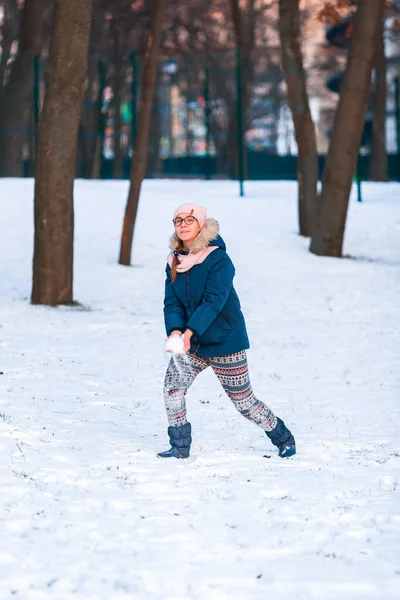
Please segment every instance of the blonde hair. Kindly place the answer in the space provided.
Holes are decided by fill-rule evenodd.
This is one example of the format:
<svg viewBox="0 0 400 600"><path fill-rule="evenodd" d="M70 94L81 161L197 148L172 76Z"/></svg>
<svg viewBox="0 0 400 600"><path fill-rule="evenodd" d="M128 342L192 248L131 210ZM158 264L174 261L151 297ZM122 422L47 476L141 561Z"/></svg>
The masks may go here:
<svg viewBox="0 0 400 600"><path fill-rule="evenodd" d="M177 278L177 267L179 264L179 260L177 256L177 255L180 251L185 249L184 243L180 240L179 241L173 257L171 267L171 283L175 282Z"/></svg>

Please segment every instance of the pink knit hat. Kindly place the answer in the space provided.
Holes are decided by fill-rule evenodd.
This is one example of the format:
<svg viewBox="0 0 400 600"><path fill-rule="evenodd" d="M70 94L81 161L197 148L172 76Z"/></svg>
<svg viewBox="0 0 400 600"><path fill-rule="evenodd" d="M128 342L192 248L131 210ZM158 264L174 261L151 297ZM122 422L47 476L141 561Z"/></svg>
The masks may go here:
<svg viewBox="0 0 400 600"><path fill-rule="evenodd" d="M197 220L201 229L203 228L206 222L207 218L207 210L205 207L192 203L188 203L178 207L175 212L173 218L174 219L179 215L184 215L182 214L190 215L194 216Z"/></svg>

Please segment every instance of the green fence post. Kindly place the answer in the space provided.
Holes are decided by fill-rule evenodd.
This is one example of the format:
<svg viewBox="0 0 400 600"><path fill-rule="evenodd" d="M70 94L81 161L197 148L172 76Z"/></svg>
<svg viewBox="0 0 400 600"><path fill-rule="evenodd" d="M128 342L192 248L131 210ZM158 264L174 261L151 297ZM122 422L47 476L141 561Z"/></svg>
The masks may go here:
<svg viewBox="0 0 400 600"><path fill-rule="evenodd" d="M137 65L136 56L135 52L131 52L130 56L132 72L131 89L131 135L132 157L133 159L134 150L136 141L137 129Z"/></svg>
<svg viewBox="0 0 400 600"><path fill-rule="evenodd" d="M103 63L99 59L98 64L98 80L99 84L98 89L98 124L99 146L99 172L100 179L103 178L104 164L104 151L105 129L106 124L105 119L103 113L103 99L105 84L105 72Z"/></svg>
<svg viewBox="0 0 400 600"><path fill-rule="evenodd" d="M236 76L237 98L237 149L238 171L238 176L240 188L240 196L244 197L244 188L243 184L244 180L244 150L243 127L243 108L242 85L242 67L241 50L238 46L236 50Z"/></svg>
<svg viewBox="0 0 400 600"><path fill-rule="evenodd" d="M396 137L397 145L398 167L398 176L400 182L400 77L395 77L395 103Z"/></svg>
<svg viewBox="0 0 400 600"><path fill-rule="evenodd" d="M361 183L362 179L361 174L361 158L360 153L358 153L356 171L357 194L357 200L358 202L362 202L362 194Z"/></svg>
<svg viewBox="0 0 400 600"><path fill-rule="evenodd" d="M204 109L205 125L206 132L205 145L206 145L205 150L205 174L206 180L211 180L210 149L210 109L209 86L209 70L207 66L204 71L204 101L205 105Z"/></svg>

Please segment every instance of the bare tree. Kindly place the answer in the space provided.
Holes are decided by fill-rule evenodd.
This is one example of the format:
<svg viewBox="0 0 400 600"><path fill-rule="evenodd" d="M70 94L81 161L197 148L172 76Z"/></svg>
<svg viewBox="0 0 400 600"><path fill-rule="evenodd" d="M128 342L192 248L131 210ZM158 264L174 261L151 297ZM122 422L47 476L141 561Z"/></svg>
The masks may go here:
<svg viewBox="0 0 400 600"><path fill-rule="evenodd" d="M92 0L55 0L48 70L46 77L46 92L39 131L37 166L35 185L35 227L33 272L32 303L51 305L66 304L73 302L73 241L74 231L73 186L75 174L77 139L83 99L87 82L87 65L92 6Z"/></svg>
<svg viewBox="0 0 400 600"><path fill-rule="evenodd" d="M112 103L114 116L114 140L113 148L114 152L113 171L114 178L122 179L123 173L123 154L121 145L122 127L122 123L121 108L123 88L126 75L125 62L127 51L127 43L128 35L117 19L113 18L110 21L110 32L113 43L113 72L112 81L113 99Z"/></svg>
<svg viewBox="0 0 400 600"><path fill-rule="evenodd" d="M149 143L149 136L157 66L157 60L159 55L164 12L166 0L156 0L155 12L152 23L152 29L148 39L145 60L142 88L138 114L137 138L130 175L130 186L124 219L120 251L119 264L130 266L134 230L141 188L146 172Z"/></svg>
<svg viewBox="0 0 400 600"><path fill-rule="evenodd" d="M78 141L78 158L82 173L84 178L98 178L100 173L100 122L102 122L103 96L105 83L103 59L103 50L105 42L105 16L98 6L99 0L93 0L93 10L89 49L88 74L88 84L83 104Z"/></svg>
<svg viewBox="0 0 400 600"><path fill-rule="evenodd" d="M252 81L253 71L252 56L255 45L255 27L256 19L255 0L246 0L245 4L237 0L230 0L230 4L234 31L237 48L240 52L239 56L241 65L238 65L241 71L241 89L237 91L241 96L241 101L240 105L243 113L244 133L246 130L249 103L251 94L250 87ZM236 102L229 118L229 130L231 134L231 144L234 150L234 159L235 169L239 177L239 139L237 135L239 127L236 106ZM247 153L243 152L244 166L244 170L247 171Z"/></svg>
<svg viewBox="0 0 400 600"><path fill-rule="evenodd" d="M282 66L286 82L289 106L292 114L298 151L297 166L299 234L305 236L311 236L313 214L315 209L318 177L318 163L315 130L311 115L306 84L306 76L303 64L301 45L299 0L279 0L279 8L280 12L279 27L281 44Z"/></svg>
<svg viewBox="0 0 400 600"><path fill-rule="evenodd" d="M23 148L26 133L25 129L32 112L32 95L34 80L34 58L41 54L44 34L44 13L48 0L25 0L18 42L18 54L10 69L9 77L3 91L2 102L2 109L0 115L0 166L0 174L12 177L23 176Z"/></svg>
<svg viewBox="0 0 400 600"><path fill-rule="evenodd" d="M127 81L130 71L130 53L134 51L144 55L149 28L153 2L133 2L129 0L93 0L93 14L89 54L89 68L88 87L84 101L79 134L78 149L80 164L85 177L99 177L102 151L101 144L105 124L112 116L114 157L113 166L113 177L121 177L123 173L123 162L128 153L127 145L120 143L123 123L120 108L122 102L126 101ZM105 103L102 92L108 87L112 93L111 101Z"/></svg>
<svg viewBox="0 0 400 600"><path fill-rule="evenodd" d="M386 111L387 99L386 62L384 38L384 18L382 22L377 54L375 68L375 76L374 80L372 108L373 112L373 125L372 146L370 160L369 179L376 181L388 181L388 167L386 143Z"/></svg>
<svg viewBox="0 0 400 600"><path fill-rule="evenodd" d="M356 167L358 151L364 125L364 120L370 88L372 70L375 63L385 4L385 0L363 0L358 5L346 69L340 92L340 98L337 110L330 144L324 170L321 195L317 204L316 218L314 222L310 250L313 254L340 257L342 252L344 234L349 198L353 177Z"/></svg>
<svg viewBox="0 0 400 600"><path fill-rule="evenodd" d="M248 106L250 91L249 86L252 76L252 64L251 60L253 51L255 46L255 25L256 19L255 0L247 0L242 8L240 0L230 0L231 10L237 48L241 50L242 72L242 104L245 112Z"/></svg>

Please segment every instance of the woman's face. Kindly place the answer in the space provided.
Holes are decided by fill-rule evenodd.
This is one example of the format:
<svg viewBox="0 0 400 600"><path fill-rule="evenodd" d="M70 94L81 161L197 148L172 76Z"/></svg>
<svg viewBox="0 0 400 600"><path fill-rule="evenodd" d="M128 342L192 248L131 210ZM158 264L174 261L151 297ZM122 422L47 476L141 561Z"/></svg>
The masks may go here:
<svg viewBox="0 0 400 600"><path fill-rule="evenodd" d="M186 213L180 213L175 219L175 228L178 238L188 246L192 243L199 233L200 229L197 219L194 218ZM188 223L185 220L188 216ZM192 223L189 222L193 219Z"/></svg>

